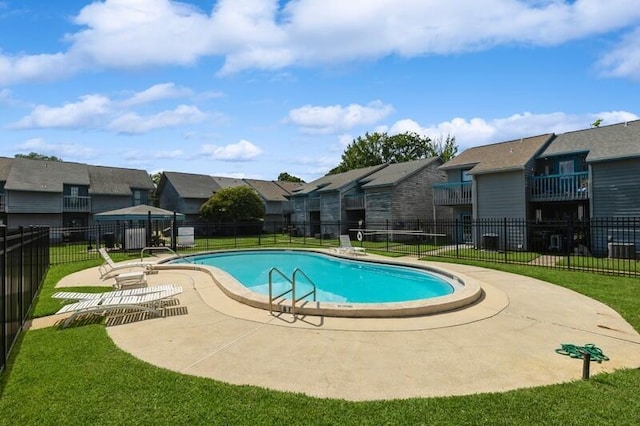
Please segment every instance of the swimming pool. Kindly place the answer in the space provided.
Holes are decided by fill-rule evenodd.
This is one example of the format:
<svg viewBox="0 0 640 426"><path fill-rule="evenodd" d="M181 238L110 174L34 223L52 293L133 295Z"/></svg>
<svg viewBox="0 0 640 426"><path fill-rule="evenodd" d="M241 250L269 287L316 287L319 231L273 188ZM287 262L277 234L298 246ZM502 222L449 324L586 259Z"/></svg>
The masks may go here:
<svg viewBox="0 0 640 426"><path fill-rule="evenodd" d="M468 277L452 274L442 269L391 260L377 256L355 259L325 251L301 249L262 249L258 250L232 250L188 256L154 267L154 269L195 269L207 273L227 296L250 306L277 312L293 312L305 315L352 317L394 317L427 315L457 309L472 304L481 297L482 291L478 282ZM297 295L304 295L313 282L319 289L316 301L309 298L293 303L290 295L274 300L269 298L269 271L275 267L290 280L296 267L303 271L296 281ZM273 296L292 285L277 272L273 274Z"/></svg>
<svg viewBox="0 0 640 426"><path fill-rule="evenodd" d="M305 273L303 279L297 282L299 294L307 294L312 288L312 282L318 290L316 300L322 302L347 303L382 303L399 302L443 296L453 293L455 286L460 284L455 281L420 269L338 258L320 253L293 251L259 251L224 252L191 257L190 262L217 267L227 272L253 292L269 295L269 274L273 267L282 273L273 274L273 292L279 294L290 288L291 284L283 276L291 278L296 267ZM305 300L312 300L309 295Z"/></svg>

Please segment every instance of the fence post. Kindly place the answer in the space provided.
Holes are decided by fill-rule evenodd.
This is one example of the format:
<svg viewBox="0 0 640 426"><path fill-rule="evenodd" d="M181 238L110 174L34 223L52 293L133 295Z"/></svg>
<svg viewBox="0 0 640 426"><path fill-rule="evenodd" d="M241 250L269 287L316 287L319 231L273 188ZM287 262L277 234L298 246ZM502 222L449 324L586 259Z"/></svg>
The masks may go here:
<svg viewBox="0 0 640 426"><path fill-rule="evenodd" d="M507 222L508 224L508 220L505 216L503 219L503 231L504 237L503 241L504 255L504 262L507 263L508 259L507 253L508 247L507 243L508 245L507 233L508 227Z"/></svg>
<svg viewBox="0 0 640 426"><path fill-rule="evenodd" d="M2 299L2 303L0 303L0 347L1 355L0 371L4 370L7 360L7 350L6 341L7 337L6 320L6 288L7 266L7 229L5 225L0 225L0 236L2 247L2 255L0 258L0 271L1 275L0 280L0 296Z"/></svg>
<svg viewBox="0 0 640 426"><path fill-rule="evenodd" d="M454 220L454 236L455 248L456 258L459 258L459 242L461 231L459 227L459 219L456 217Z"/></svg>
<svg viewBox="0 0 640 426"><path fill-rule="evenodd" d="M19 226L20 234L20 262L19 266L18 289L18 314L21 321L24 319L23 305L24 287L24 226Z"/></svg>
<svg viewBox="0 0 640 426"><path fill-rule="evenodd" d="M390 220L386 219L385 227L386 233L385 231L386 237L385 235L386 241L386 251L389 252L389 221Z"/></svg>
<svg viewBox="0 0 640 426"><path fill-rule="evenodd" d="M177 252L177 214L174 210L173 215L173 220L171 226L171 235L172 233L171 240L171 249L175 252Z"/></svg>
<svg viewBox="0 0 640 426"><path fill-rule="evenodd" d="M569 270L572 268L571 261L571 254L573 247L574 229L573 217L569 215L567 226L567 240L565 246L566 246L567 266Z"/></svg>

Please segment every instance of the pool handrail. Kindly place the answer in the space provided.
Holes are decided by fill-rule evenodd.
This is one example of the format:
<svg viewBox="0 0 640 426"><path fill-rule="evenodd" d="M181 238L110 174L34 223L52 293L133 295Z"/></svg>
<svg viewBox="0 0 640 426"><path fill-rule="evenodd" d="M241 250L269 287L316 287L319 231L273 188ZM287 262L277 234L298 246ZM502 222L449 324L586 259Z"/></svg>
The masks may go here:
<svg viewBox="0 0 640 426"><path fill-rule="evenodd" d="M317 299L317 295L316 286L314 282L310 279L306 273L297 267L294 270L292 274L293 281L292 296L292 314L295 314L295 305L298 301L302 300L311 295L313 295L313 301L315 302ZM296 299L295 295L296 287L296 276L298 273L305 277L306 279L312 287L312 290Z"/></svg>
<svg viewBox="0 0 640 426"><path fill-rule="evenodd" d="M282 297L287 294L293 291L294 284L292 280L276 267L272 267L269 271L269 310L271 314L273 311L273 301L274 299ZM273 281L272 277L274 272L276 272L288 282L291 284L291 288L273 297Z"/></svg>
<svg viewBox="0 0 640 426"><path fill-rule="evenodd" d="M315 283L309 278L307 274L299 268L295 268L291 278L288 277L276 267L272 267L269 271L269 310L271 314L273 311L273 300L284 296L291 293L291 305L290 312L295 316L295 308L298 301L302 300L311 295L313 295L313 301L317 301L317 291ZM291 284L291 288L277 295L273 296L273 272L279 273L278 274ZM298 274L303 275L312 287L312 290L305 294L297 298L296 297L296 278Z"/></svg>

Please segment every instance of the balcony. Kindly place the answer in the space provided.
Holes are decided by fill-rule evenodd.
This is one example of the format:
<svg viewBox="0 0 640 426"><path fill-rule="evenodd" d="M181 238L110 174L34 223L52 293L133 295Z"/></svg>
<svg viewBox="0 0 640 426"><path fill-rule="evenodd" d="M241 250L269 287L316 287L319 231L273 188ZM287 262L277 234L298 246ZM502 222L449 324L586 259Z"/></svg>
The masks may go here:
<svg viewBox="0 0 640 426"><path fill-rule="evenodd" d="M91 211L91 196L63 196L63 212L87 212L87 213Z"/></svg>
<svg viewBox="0 0 640 426"><path fill-rule="evenodd" d="M472 204L472 182L468 181L469 182L452 182L433 185L434 204L440 206L468 205Z"/></svg>
<svg viewBox="0 0 640 426"><path fill-rule="evenodd" d="M364 195L361 194L357 195L352 195L343 197L344 205L345 210L363 210L365 207L365 202Z"/></svg>
<svg viewBox="0 0 640 426"><path fill-rule="evenodd" d="M561 201L584 200L589 199L588 171L576 173L559 175L533 176L530 179L531 201Z"/></svg>

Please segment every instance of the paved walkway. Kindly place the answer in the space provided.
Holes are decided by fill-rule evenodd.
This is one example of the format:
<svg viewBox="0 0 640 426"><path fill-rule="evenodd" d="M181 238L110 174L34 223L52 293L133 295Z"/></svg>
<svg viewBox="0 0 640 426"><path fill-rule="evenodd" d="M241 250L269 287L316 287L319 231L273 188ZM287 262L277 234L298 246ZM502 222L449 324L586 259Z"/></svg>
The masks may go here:
<svg viewBox="0 0 640 426"><path fill-rule="evenodd" d="M615 312L606 306L569 290L530 278L471 266L429 262L430 265L481 281L485 296L481 302L459 311L417 318L381 319L350 319L310 317L296 319L287 314L278 317L233 301L223 294L206 273L195 271L165 270L149 277L150 285L165 283L181 284L185 291L179 296L180 304L168 308L166 317L135 321L109 319L107 332L118 346L134 356L160 367L235 384L246 384L286 391L301 392L312 396L353 400L369 400L456 395L501 391L578 380L582 373L582 361L554 353L561 343L596 344L612 359L601 364L592 363L591 374L623 368L640 368L640 335ZM103 285L95 268L65 277L58 286ZM60 319L53 317L34 322L34 326L45 326ZM410 264L416 259L402 259Z"/></svg>

